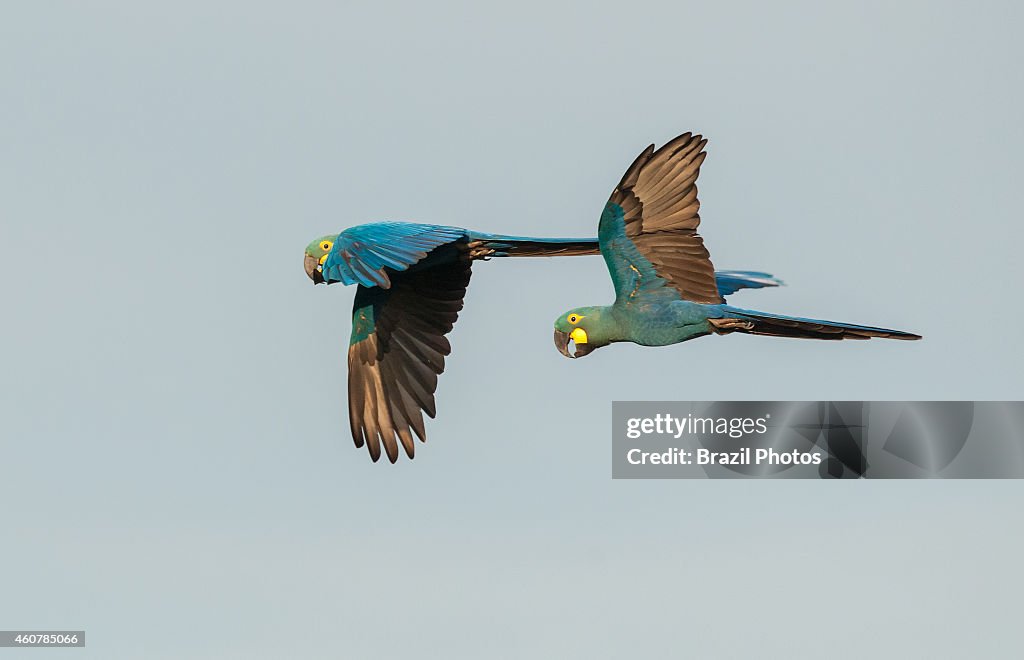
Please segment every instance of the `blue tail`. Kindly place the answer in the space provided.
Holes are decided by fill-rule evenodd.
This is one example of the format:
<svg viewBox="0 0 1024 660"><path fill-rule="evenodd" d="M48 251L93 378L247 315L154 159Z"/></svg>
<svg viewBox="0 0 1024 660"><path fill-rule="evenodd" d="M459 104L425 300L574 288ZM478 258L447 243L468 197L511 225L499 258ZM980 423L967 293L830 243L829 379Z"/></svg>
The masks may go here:
<svg viewBox="0 0 1024 660"><path fill-rule="evenodd" d="M830 340L884 338L911 340L921 339L920 335L908 332L890 329L822 320L778 315L752 310L747 310L723 305L719 307L722 316L709 320L714 330L720 333L737 332L762 335L786 337Z"/></svg>
<svg viewBox="0 0 1024 660"><path fill-rule="evenodd" d="M768 273L752 271L724 270L726 271L716 271L715 275L719 293L723 296L728 296L739 290L748 288L753 289L781 286L785 283Z"/></svg>

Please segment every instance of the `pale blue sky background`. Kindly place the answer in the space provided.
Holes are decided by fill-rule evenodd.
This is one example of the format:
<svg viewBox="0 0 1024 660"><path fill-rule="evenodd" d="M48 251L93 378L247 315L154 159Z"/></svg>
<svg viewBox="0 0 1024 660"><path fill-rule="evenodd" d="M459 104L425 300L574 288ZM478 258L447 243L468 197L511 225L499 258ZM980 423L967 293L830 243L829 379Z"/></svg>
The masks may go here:
<svg viewBox="0 0 1024 660"><path fill-rule="evenodd" d="M343 3L37 3L5 3L0 10L0 274L4 301L0 378L1 628L85 628L87 649L31 652L38 658L227 658L1016 657L1018 653L1022 489L1015 482L613 482L610 478L610 401L617 399L1024 399L1021 284L1022 10L1015 3L860 3L398 4L356 8ZM301 249L315 236L374 219L451 223L486 231L549 235L593 235L601 205L636 152L687 129L711 139L700 183L704 234L717 267L768 269L789 282L787 289L736 295L737 305L921 331L924 342L811 343L752 337L715 337L661 350L618 345L577 361L564 360L551 346L551 322L565 308L610 301L611 290L600 259L490 262L477 267L438 399L439 416L414 462L375 465L350 443L345 404L345 354L353 289L312 287L300 268Z"/></svg>

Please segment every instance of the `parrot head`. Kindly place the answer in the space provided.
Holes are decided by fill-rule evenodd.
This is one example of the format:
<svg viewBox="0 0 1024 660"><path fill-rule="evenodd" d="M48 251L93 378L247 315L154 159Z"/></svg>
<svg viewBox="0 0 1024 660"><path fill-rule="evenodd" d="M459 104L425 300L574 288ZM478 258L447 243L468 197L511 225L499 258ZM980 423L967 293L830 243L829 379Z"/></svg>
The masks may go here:
<svg viewBox="0 0 1024 660"><path fill-rule="evenodd" d="M323 266L331 250L338 235L333 235L325 236L311 242L305 249L304 262L304 270L314 284L317 284L325 282L322 272Z"/></svg>
<svg viewBox="0 0 1024 660"><path fill-rule="evenodd" d="M604 338L600 321L602 310L597 307L583 307L568 311L556 320L554 326L554 342L557 349L565 356L571 358L578 358L586 355L601 347L607 345L611 342ZM570 353L570 344L574 345L574 350Z"/></svg>

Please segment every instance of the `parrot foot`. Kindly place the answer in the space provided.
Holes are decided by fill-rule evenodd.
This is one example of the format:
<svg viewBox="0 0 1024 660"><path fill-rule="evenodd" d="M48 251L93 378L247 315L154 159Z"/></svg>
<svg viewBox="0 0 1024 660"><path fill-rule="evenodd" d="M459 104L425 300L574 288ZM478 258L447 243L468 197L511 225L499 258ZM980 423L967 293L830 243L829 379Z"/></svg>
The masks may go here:
<svg viewBox="0 0 1024 660"><path fill-rule="evenodd" d="M467 244L465 249L470 260L479 260L488 261L495 252L493 248L488 247L481 241L472 241Z"/></svg>
<svg viewBox="0 0 1024 660"><path fill-rule="evenodd" d="M727 334L734 331L748 331L754 328L753 322L732 318L726 318L722 319L709 319L709 323L716 334Z"/></svg>

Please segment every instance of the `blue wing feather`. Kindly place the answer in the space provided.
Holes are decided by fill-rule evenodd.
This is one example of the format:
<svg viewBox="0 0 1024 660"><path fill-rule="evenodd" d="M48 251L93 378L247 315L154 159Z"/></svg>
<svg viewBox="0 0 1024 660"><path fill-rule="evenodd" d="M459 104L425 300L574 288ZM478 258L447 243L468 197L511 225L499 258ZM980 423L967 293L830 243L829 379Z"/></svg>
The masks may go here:
<svg viewBox="0 0 1024 660"><path fill-rule="evenodd" d="M358 284L368 287L390 288L390 281L385 268L395 271L403 271L417 263L435 248L465 238L467 234L466 230L456 227L398 222L382 222L365 224L349 228L339 234L323 266L323 276L327 282L341 282L347 285Z"/></svg>

